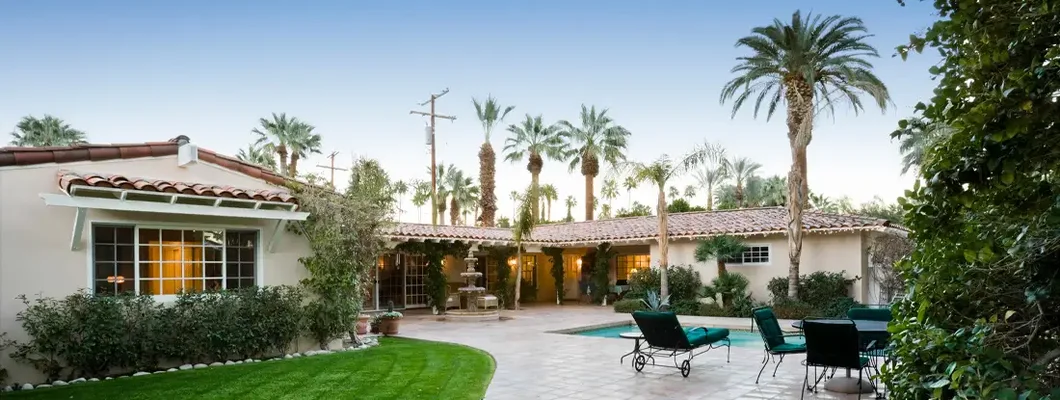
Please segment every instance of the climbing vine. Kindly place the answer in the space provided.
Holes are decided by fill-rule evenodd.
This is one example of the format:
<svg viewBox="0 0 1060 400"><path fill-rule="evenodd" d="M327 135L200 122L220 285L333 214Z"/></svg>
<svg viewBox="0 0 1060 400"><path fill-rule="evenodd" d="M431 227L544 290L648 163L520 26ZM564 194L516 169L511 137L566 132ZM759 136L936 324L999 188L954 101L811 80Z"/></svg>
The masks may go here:
<svg viewBox="0 0 1060 400"><path fill-rule="evenodd" d="M416 242L404 242L395 247L396 250L410 253L421 254L425 257L427 263L426 267L425 290L427 297L428 306L433 308L439 314L444 314L448 296L448 280L444 272L443 261L447 255L459 259L465 258L469 248L468 244L456 243Z"/></svg>
<svg viewBox="0 0 1060 400"><path fill-rule="evenodd" d="M610 243L603 243L598 245L595 257L595 264L592 271L591 286L591 292L593 303L601 303L606 297L609 291L609 280L610 262L615 254L612 249Z"/></svg>
<svg viewBox="0 0 1060 400"><path fill-rule="evenodd" d="M563 252L563 248L548 247L543 248L543 253L550 257L552 263L551 274L554 280L556 300L557 304L562 304L562 300L564 295L564 277Z"/></svg>
<svg viewBox="0 0 1060 400"><path fill-rule="evenodd" d="M507 261L515 254L515 249L511 247L490 247L488 251L489 256L497 261L497 283L498 289L494 289L494 295L497 296L501 307L508 308L513 306L514 297L513 288L510 281L511 269Z"/></svg>

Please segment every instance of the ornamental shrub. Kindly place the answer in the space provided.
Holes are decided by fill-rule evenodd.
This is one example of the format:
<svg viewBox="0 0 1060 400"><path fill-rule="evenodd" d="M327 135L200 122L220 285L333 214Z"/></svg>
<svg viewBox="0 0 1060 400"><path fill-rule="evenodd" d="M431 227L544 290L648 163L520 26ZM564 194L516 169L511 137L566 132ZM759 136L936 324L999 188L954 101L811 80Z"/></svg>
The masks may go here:
<svg viewBox="0 0 1060 400"><path fill-rule="evenodd" d="M702 283L699 273L690 266L675 266L668 267L668 287L671 304L684 301L696 301L701 297ZM659 266L638 270L629 277L630 290L626 297L644 297L648 291L660 292L661 287Z"/></svg>
<svg viewBox="0 0 1060 400"><path fill-rule="evenodd" d="M647 309L643 303L640 298L627 298L620 300L616 301L613 305L614 311L617 313L631 313L635 311L641 311Z"/></svg>
<svg viewBox="0 0 1060 400"><path fill-rule="evenodd" d="M672 302L671 303L669 310L679 315L698 315L699 311L700 303L695 300L680 300L682 301Z"/></svg>

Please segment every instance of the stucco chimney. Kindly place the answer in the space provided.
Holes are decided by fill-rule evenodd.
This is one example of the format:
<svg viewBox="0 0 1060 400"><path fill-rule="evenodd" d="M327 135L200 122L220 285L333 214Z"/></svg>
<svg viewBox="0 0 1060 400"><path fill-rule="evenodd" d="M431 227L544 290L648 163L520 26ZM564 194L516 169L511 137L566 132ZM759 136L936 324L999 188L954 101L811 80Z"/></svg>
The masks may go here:
<svg viewBox="0 0 1060 400"><path fill-rule="evenodd" d="M172 140L178 144L178 167L186 167L187 165L197 163L198 159L198 150L197 145L191 143L190 138L184 135L180 135Z"/></svg>

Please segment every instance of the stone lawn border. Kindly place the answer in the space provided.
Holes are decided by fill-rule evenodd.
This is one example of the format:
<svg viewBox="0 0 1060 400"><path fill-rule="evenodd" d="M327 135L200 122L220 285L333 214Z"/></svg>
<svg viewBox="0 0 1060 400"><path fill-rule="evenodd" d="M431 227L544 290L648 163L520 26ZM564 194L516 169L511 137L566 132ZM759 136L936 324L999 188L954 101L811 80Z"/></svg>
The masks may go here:
<svg viewBox="0 0 1060 400"><path fill-rule="evenodd" d="M132 374L106 378L102 380L109 380L143 376L188 370L244 364L278 361L304 357L345 352L365 350L379 345L378 336L361 336L362 345L352 346L336 350L311 350L300 353L292 353L263 360L259 359L248 359L237 361L229 360L225 362L215 362L208 364L185 364L178 367L151 372L141 371ZM98 378L78 378L67 382L59 379L48 384L33 385L28 383L17 386L6 386L1 389L4 393L19 390L30 390L64 386L88 382L100 382Z"/></svg>

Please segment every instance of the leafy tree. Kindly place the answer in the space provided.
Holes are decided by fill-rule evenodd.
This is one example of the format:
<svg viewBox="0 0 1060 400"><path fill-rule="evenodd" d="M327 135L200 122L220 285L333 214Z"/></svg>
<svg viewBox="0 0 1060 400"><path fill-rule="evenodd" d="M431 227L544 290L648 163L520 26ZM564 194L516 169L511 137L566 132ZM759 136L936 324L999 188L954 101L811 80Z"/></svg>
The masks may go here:
<svg viewBox="0 0 1060 400"><path fill-rule="evenodd" d="M644 204L635 201L630 209L619 209L615 214L615 218L637 217L644 216L649 216L653 215L650 207Z"/></svg>
<svg viewBox="0 0 1060 400"><path fill-rule="evenodd" d="M787 179L778 175L767 177L761 186L761 192L757 199L761 200L758 203L759 206L784 206L787 202Z"/></svg>
<svg viewBox="0 0 1060 400"><path fill-rule="evenodd" d="M482 213L483 226L490 227L494 226L495 213L497 209L495 190L496 155L490 142L492 131L514 108L514 106L502 107L493 96L488 96L485 102L481 103L476 99L472 99L476 111L476 115L483 128L485 139L479 150L480 169L479 184L481 194L479 202Z"/></svg>
<svg viewBox="0 0 1060 400"><path fill-rule="evenodd" d="M668 265L668 228L666 189L667 183L688 173L707 160L714 159L719 155L718 147L709 143L695 147L691 152L679 159L673 161L668 155L664 155L650 163L634 162L627 162L620 165L618 170L627 172L639 182L652 182L657 188L657 198L658 226L660 253L659 265L661 269L660 282L660 294L664 299L668 294L668 279L666 271Z"/></svg>
<svg viewBox="0 0 1060 400"><path fill-rule="evenodd" d="M541 250L542 252L549 257L552 266L550 272L554 280L555 293L557 305L561 305L564 295L564 279L563 248L551 247L546 247Z"/></svg>
<svg viewBox="0 0 1060 400"><path fill-rule="evenodd" d="M517 266L515 288L514 304L517 311L520 307L523 262L522 258L522 245L525 239L531 239L532 232L536 224L536 220L532 214L532 204L537 201L533 198L533 193L537 193L539 189L530 185L521 197L521 201L517 209L516 218L513 228L513 239L517 252Z"/></svg>
<svg viewBox="0 0 1060 400"><path fill-rule="evenodd" d="M899 400L933 398L1007 399L1059 398L1060 379L1060 295L1060 247L1057 239L1060 235L1060 154L1057 150L1060 80L1060 48L1056 44L1056 27L1060 25L1060 10L1053 2L1041 0L1018 1L984 0L972 3L939 0L934 2L940 18L921 36L912 36L910 45L899 48L900 56L932 46L943 58L929 70L938 83L932 99L915 107L925 118L952 126L952 133L933 148L919 169L920 179L900 202L915 250L897 269L909 289L893 309L895 316L891 326L894 364L883 375L892 397ZM900 122L894 137L902 140L909 121Z"/></svg>
<svg viewBox="0 0 1060 400"><path fill-rule="evenodd" d="M567 215L565 219L566 222L573 222L574 220L572 214L572 210L577 204L577 200L573 195L569 195L565 201L565 205L567 209Z"/></svg>
<svg viewBox="0 0 1060 400"><path fill-rule="evenodd" d="M295 118L288 119L285 113L278 114L272 113L272 119L260 118L259 123L262 127L252 129L253 134L259 135L255 145L264 145L265 149L278 155L279 159L280 174L284 176L294 176L289 171L288 158L290 154L290 149L293 138L293 126L300 122Z"/></svg>
<svg viewBox="0 0 1060 400"><path fill-rule="evenodd" d="M903 219L904 213L902 206L897 203L887 203L881 198L877 196L872 201L864 203L852 213L856 214L884 219L897 223L901 223Z"/></svg>
<svg viewBox="0 0 1060 400"><path fill-rule="evenodd" d="M527 159L527 169L531 174L532 187L539 188L539 175L543 169L544 156L554 160L563 160L565 152L565 143L558 133L558 129L553 126L548 126L544 124L540 115L532 118L528 113L521 125L511 124L507 130L513 134L507 138L504 150L506 154L505 159L513 163ZM535 219L541 220L540 201L535 201L532 205L532 213ZM534 193L532 198L537 199L541 197L539 193Z"/></svg>
<svg viewBox="0 0 1060 400"><path fill-rule="evenodd" d="M499 217L498 220L497 227L506 228L511 228L511 223L508 217Z"/></svg>
<svg viewBox="0 0 1060 400"><path fill-rule="evenodd" d="M722 163L728 176L733 180L735 187L735 199L737 206L741 208L746 207L744 188L748 181L762 166L746 157L733 157L724 159Z"/></svg>
<svg viewBox="0 0 1060 400"><path fill-rule="evenodd" d="M237 159L249 163L253 164L272 170L276 171L276 161L273 152L267 150L252 142L246 149L240 149L237 154Z"/></svg>
<svg viewBox="0 0 1060 400"><path fill-rule="evenodd" d="M951 128L941 123L932 122L922 117L914 117L906 120L905 127L901 129L901 137L899 150L902 154L902 175L920 167L928 156L931 147L948 137L952 131Z"/></svg>
<svg viewBox="0 0 1060 400"><path fill-rule="evenodd" d="M775 19L772 25L753 28L752 35L738 39L737 46L751 49L751 55L737 58L738 64L731 70L738 75L722 87L721 101L733 100L733 116L753 96L755 117L766 100L766 119L770 119L782 101L787 107L788 138L792 156L792 167L788 177L788 201L789 221L787 225L789 250L789 298L797 298L803 229L802 216L808 193L806 149L812 138L812 128L817 108L834 113L834 99L845 101L857 113L865 109L860 96L868 95L881 110L885 110L890 98L887 88L873 73L869 58L877 58L879 52L865 41L870 36L859 18L835 15L824 18L810 14L805 18L796 10L789 23Z"/></svg>
<svg viewBox="0 0 1060 400"><path fill-rule="evenodd" d="M313 133L315 127L307 123L301 121L293 120L290 127L290 134L287 146L290 153L290 162L288 170L291 176L297 176L298 161L312 154L321 154L321 136Z"/></svg>
<svg viewBox="0 0 1060 400"><path fill-rule="evenodd" d="M87 136L84 132L72 128L61 119L46 114L40 119L30 116L23 117L16 126L15 131L11 133L12 138L11 145L25 147L39 147L68 146L87 143Z"/></svg>
<svg viewBox="0 0 1060 400"><path fill-rule="evenodd" d="M577 127L565 120L559 121L560 133L569 147L565 157L570 159L569 168L571 172L580 164L582 174L585 178L585 220L593 220L594 190L594 179L599 173L601 159L609 164L614 165L626 159L624 153L630 132L616 123L607 115L608 109L603 109L598 112L595 107L589 108L582 104L580 118L580 126Z"/></svg>
<svg viewBox="0 0 1060 400"><path fill-rule="evenodd" d="M681 213L686 212L707 211L705 208L697 206L691 206L688 201L683 198L679 198L674 200L667 205L667 213Z"/></svg>

